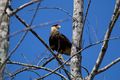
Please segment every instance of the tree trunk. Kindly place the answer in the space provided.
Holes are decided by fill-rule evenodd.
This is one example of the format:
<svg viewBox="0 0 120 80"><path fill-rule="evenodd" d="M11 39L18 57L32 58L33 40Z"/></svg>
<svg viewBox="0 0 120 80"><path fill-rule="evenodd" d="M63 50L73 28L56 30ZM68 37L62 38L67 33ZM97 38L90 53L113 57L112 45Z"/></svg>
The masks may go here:
<svg viewBox="0 0 120 80"><path fill-rule="evenodd" d="M8 4L8 0L0 0L0 80L3 80L3 76L5 65L4 61L6 60L6 56L8 51L8 40L7 35L8 37L8 30L9 32L8 27L9 19L5 11L6 11L7 6Z"/></svg>
<svg viewBox="0 0 120 80"><path fill-rule="evenodd" d="M81 65L82 58L81 53L77 53L79 54L75 55L76 54L82 47L81 48L82 44L82 40L83 28L83 0L74 0L74 4L73 19L73 33L72 37L73 35L72 40L73 40L72 45L71 54L71 58L74 54L75 56L71 59L71 73L72 75L71 76L72 80L82 80Z"/></svg>

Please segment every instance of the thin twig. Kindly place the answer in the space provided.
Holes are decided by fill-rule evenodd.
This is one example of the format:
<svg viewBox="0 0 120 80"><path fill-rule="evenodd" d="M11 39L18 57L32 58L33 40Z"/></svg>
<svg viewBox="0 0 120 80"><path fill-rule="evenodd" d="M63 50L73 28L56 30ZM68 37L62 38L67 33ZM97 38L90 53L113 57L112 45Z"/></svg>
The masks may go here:
<svg viewBox="0 0 120 80"><path fill-rule="evenodd" d="M8 53L8 55L5 60L3 64L2 64L0 68L2 68L2 67L9 59L18 48L24 39L27 33L26 31L25 34L23 34L21 38L18 42L15 47L12 51Z"/></svg>
<svg viewBox="0 0 120 80"><path fill-rule="evenodd" d="M54 9L59 10L65 13L69 16L72 17L72 15L66 10L60 7L40 7L37 9ZM32 9L28 11L33 11L35 9Z"/></svg>
<svg viewBox="0 0 120 80"><path fill-rule="evenodd" d="M71 15L73 14L71 14L66 10L60 7L39 7L39 9L53 9L61 11L65 13L74 20L78 22L76 18ZM35 9L31 9L30 11L34 10Z"/></svg>
<svg viewBox="0 0 120 80"><path fill-rule="evenodd" d="M43 68L45 66L54 59L56 58L54 56L52 57L46 61L46 62L42 64Z"/></svg>
<svg viewBox="0 0 120 80"><path fill-rule="evenodd" d="M91 2L91 0L89 0L87 7L87 8L84 19L83 23L83 27L84 27L88 14L90 8Z"/></svg>
<svg viewBox="0 0 120 80"><path fill-rule="evenodd" d="M88 76L90 74L88 70L88 69L83 66L80 67L83 68L87 73Z"/></svg>
<svg viewBox="0 0 120 80"><path fill-rule="evenodd" d="M27 32L25 32L22 36L21 38L18 42L13 50L10 50L12 51L7 54L9 54L8 59L12 56L12 55L18 48L24 39L27 34Z"/></svg>
<svg viewBox="0 0 120 80"><path fill-rule="evenodd" d="M38 11L39 5L40 7L41 2L38 3L33 16L31 22L29 26L31 26L32 25L35 18Z"/></svg>

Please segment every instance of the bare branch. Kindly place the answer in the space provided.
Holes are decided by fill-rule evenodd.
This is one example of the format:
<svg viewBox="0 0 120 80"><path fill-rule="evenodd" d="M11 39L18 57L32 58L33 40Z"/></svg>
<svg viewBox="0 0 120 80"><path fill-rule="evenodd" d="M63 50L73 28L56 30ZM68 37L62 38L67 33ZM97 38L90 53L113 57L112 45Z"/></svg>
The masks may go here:
<svg viewBox="0 0 120 80"><path fill-rule="evenodd" d="M66 10L60 7L39 7L39 9L53 9L61 11L65 13L70 17L72 17L72 19L78 22L78 21L75 17L71 16L73 15L71 14ZM35 9L31 9L30 11L34 10ZM86 16L87 18L87 14L86 12ZM87 10L87 12L88 12L88 11Z"/></svg>
<svg viewBox="0 0 120 80"><path fill-rule="evenodd" d="M32 72L35 73L39 78L40 74L38 74L40 73L33 71L38 69L31 67L22 67L22 68L18 70L13 73L9 74L9 75L12 79L10 80L12 80L16 77L15 76L26 71Z"/></svg>
<svg viewBox="0 0 120 80"><path fill-rule="evenodd" d="M95 43L89 45L80 50L75 54L72 56L61 65L60 66L53 70L53 72L58 70L69 61L71 60L71 58L83 51L91 47L99 44L105 42L103 41L107 41L105 40L101 41L99 41ZM108 39L107 40L109 40L120 39L120 36L116 37ZM52 72L48 73L45 77L44 75L44 78L47 77L47 76L52 74ZM52 58L51 57L51 59L52 59ZM46 65L46 64L45 63L45 65Z"/></svg>
<svg viewBox="0 0 120 80"><path fill-rule="evenodd" d="M55 69L54 68L53 72L59 70L61 68L63 68L61 67L67 63L67 62L71 60L71 58L83 51L91 47L101 43L105 41L105 40L101 41L100 41L89 45L80 50L75 54L73 55L68 59L61 65ZM119 37L112 38L110 39L106 39L109 40L120 39L120 35ZM44 75L44 78L47 77L47 76L52 74L52 72L48 73L45 77ZM51 57L51 59L52 59L52 58ZM46 64L45 63L45 65L46 65Z"/></svg>
<svg viewBox="0 0 120 80"><path fill-rule="evenodd" d="M30 67L24 67L26 68L22 68L16 71L9 76L12 77L16 76L16 75L21 73L25 71L34 70L36 70L36 68Z"/></svg>
<svg viewBox="0 0 120 80"><path fill-rule="evenodd" d="M69 16L72 17L72 15L66 10L60 7L39 7L39 9L52 9L59 10L65 13ZM30 11L34 10L35 9L31 9Z"/></svg>
<svg viewBox="0 0 120 80"><path fill-rule="evenodd" d="M24 39L27 33L26 31L18 42L14 49L13 50L12 49L10 53L9 51L9 54L6 59L4 63L6 63L12 55L18 48Z"/></svg>
<svg viewBox="0 0 120 80"><path fill-rule="evenodd" d="M24 39L28 32L27 30L24 35L23 33L23 35L19 41L18 42L16 46L9 54L8 59L7 57L6 62L16 50L20 45ZM32 25L34 19L37 12L37 10L36 10L34 15L31 21L30 25ZM34 0L28 3L25 3L29 5L31 5L29 4L38 0ZM39 8L39 3L38 6ZM25 5L26 4L24 4L24 5Z"/></svg>
<svg viewBox="0 0 120 80"><path fill-rule="evenodd" d="M66 19L55 20L57 21L46 22L38 25L39 26L26 27L25 29L21 30L15 32L10 34L9 36L8 34L8 37L12 37L20 33L26 31L30 31L28 30L33 29L45 26L55 23L59 23L64 22L68 20L68 18L64 18ZM26 24L24 20L20 19L25 23ZM19 15L18 17L20 18ZM28 25L28 24L27 23L27 25Z"/></svg>
<svg viewBox="0 0 120 80"><path fill-rule="evenodd" d="M83 24L83 29L87 18L87 16L90 8L91 2L91 0L89 0L87 8L84 19Z"/></svg>
<svg viewBox="0 0 120 80"><path fill-rule="evenodd" d="M32 25L35 18L38 11L39 5L40 7L41 2L38 3L33 16L31 22L29 26L31 26Z"/></svg>
<svg viewBox="0 0 120 80"><path fill-rule="evenodd" d="M31 0L31 1L22 5L16 9L14 10L13 11L10 15L12 15L16 14L16 13L24 8L25 8L35 3L43 1L44 0Z"/></svg>
<svg viewBox="0 0 120 80"><path fill-rule="evenodd" d="M80 67L83 68L87 73L88 76L90 74L88 70L88 69L83 66Z"/></svg>
<svg viewBox="0 0 120 80"><path fill-rule="evenodd" d="M39 39L43 44L51 53L53 55L60 65L63 63L58 59L58 56L57 58L55 54L52 50L45 42L33 29L31 29L29 25L25 23L26 22L22 20L19 16L15 14L15 16L19 19L17 20L21 20L20 21L26 28L30 28L29 29L35 37ZM67 70L63 67L65 66L62 66L62 68L70 80L70 77Z"/></svg>
<svg viewBox="0 0 120 80"><path fill-rule="evenodd" d="M45 66L54 59L55 59L55 57L51 57L51 58L46 61L46 62L42 64L43 68ZM89 71L87 70L88 69L83 66L80 67L83 68L87 73L87 75L89 75ZM65 60L63 63L67 64L66 63ZM66 65L70 66L70 62L69 64Z"/></svg>
<svg viewBox="0 0 120 80"><path fill-rule="evenodd" d="M8 64L14 64L24 66L25 66L27 67L22 70L20 70L16 73L13 73L15 74L10 76L13 76L24 71L25 69L25 71L29 69L42 69L47 71L52 72L57 75L65 79L66 80L67 80L67 78L61 74L57 72L53 72L53 70L49 69L48 68L39 66L28 64L23 63L19 62L15 62L11 61L13 62L9 61ZM29 67L29 68L28 69L28 67Z"/></svg>
<svg viewBox="0 0 120 80"><path fill-rule="evenodd" d="M28 32L28 30L27 30L20 40L16 46L9 54L4 63L8 62L7 61L8 59L9 61L9 59L16 50L20 45L24 39ZM30 26L31 26L37 13L40 3L39 1L39 4L38 4L34 14L31 21Z"/></svg>
<svg viewBox="0 0 120 80"><path fill-rule="evenodd" d="M107 29L104 39L105 40L107 41L104 41L100 52L98 58L94 67L89 77L89 80L92 80L94 77L102 62L105 54L108 47L108 44L109 40L106 40L110 38L111 33L118 18L120 13L119 11L120 1L118 0L116 1L119 3L116 3L114 13L109 24L108 31Z"/></svg>
<svg viewBox="0 0 120 80"><path fill-rule="evenodd" d="M120 36L112 38L106 40L100 41L97 42L89 45L80 50L75 54L72 56L61 65L57 68L53 70L53 72L59 70L61 68L63 68L61 67L67 63L67 62L71 60L71 58L83 51L91 47L99 44L105 42L103 41L111 40L120 39ZM48 73L45 77L44 75L44 78L47 77L47 76L52 74L52 72ZM42 65L46 65L49 61L44 64ZM53 56L51 59L50 57L50 60L54 58ZM40 77L40 79L41 79L41 78Z"/></svg>
<svg viewBox="0 0 120 80"><path fill-rule="evenodd" d="M27 28L29 28L30 31L41 41L50 52L52 52L52 54L56 55L54 53L50 48L38 34L37 36L37 33L31 29L29 25L25 23L26 22L22 20L19 16L15 14L16 18Z"/></svg>
<svg viewBox="0 0 120 80"><path fill-rule="evenodd" d="M54 59L56 58L54 56L52 57L42 64L43 68L45 66Z"/></svg>
<svg viewBox="0 0 120 80"><path fill-rule="evenodd" d="M105 66L105 67L98 70L97 73L98 74L107 70L113 66L114 65L118 63L119 61L120 63L120 57L116 59L109 64Z"/></svg>

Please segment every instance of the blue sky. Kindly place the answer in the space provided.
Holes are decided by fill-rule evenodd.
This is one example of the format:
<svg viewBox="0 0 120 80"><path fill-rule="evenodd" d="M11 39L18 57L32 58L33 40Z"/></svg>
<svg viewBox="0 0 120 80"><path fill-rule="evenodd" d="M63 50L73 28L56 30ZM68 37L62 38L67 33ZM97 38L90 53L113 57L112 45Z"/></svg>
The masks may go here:
<svg viewBox="0 0 120 80"><path fill-rule="evenodd" d="M88 45L97 41L103 40L104 36L105 33L108 27L111 17L114 8L115 0L92 0L87 19L85 26L84 32L83 43L83 47ZM32 26L40 26L37 28L35 29L34 29L40 37L41 36L46 43L49 44L48 41L50 34L50 28L52 24L55 24L59 22L57 22L55 21L62 20L68 18L70 18L68 20L61 23L58 23L63 27L60 30L60 32L67 36L70 40L71 42L72 40L72 18L65 13L59 10L51 9L40 9L37 14L33 22L33 24ZM12 56L10 60L17 61L32 64L36 64L44 57L49 57L47 56L51 54L50 53L42 43L30 32L28 32L28 33L24 40L20 46ZM99 53L102 44L99 44L83 51L82 56L83 56L82 65L86 67L89 71L91 71ZM108 64L112 61L119 57L120 57L120 48L119 50L120 44L120 39L116 39L118 40L111 40L106 54L102 64L101 67L103 67ZM72 15L73 13L73 0L44 0L41 4L40 6L43 7L58 7L62 8L68 12ZM120 71L120 64L118 63L108 70L103 73L100 74L95 77L95 80L116 80L120 79L120 75L119 77ZM35 9L36 8L36 4L34 5L32 5L20 11L18 14L22 18L29 24L30 24L32 17L34 13L34 10L31 11L31 9ZM21 30L25 28L14 16L12 18L11 16L10 27L10 32L11 36L14 32ZM25 72L16 76L15 80L31 80L37 77L34 73L30 72ZM10 38L10 50L12 50L16 45L19 40L23 34L25 32L22 32ZM12 6L14 9L25 3L31 1L29 0L12 0ZM119 30L120 18L114 27L111 37L116 37L120 35ZM54 69L59 66L57 62L55 60L51 62L45 67L47 67L53 69ZM7 66L8 71L13 72L20 68L20 66L10 65ZM47 80L61 80L60 77L59 77L55 75L52 75L47 78L44 79ZM43 70L39 70L36 72L39 72L41 76L47 73L47 72ZM42 26L41 26L38 25L48 22L52 22L51 21L54 23L48 25ZM89 0L85 0L84 7L85 11ZM86 73L83 69L83 76L86 76ZM66 58L69 58L65 56L63 56ZM40 58L37 57L39 56Z"/></svg>

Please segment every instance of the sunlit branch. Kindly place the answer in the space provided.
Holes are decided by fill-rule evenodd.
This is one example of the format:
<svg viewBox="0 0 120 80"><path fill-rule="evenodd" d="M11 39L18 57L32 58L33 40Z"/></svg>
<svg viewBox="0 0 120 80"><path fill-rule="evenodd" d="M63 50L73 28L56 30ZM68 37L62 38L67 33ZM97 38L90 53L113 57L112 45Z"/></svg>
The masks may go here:
<svg viewBox="0 0 120 80"><path fill-rule="evenodd" d="M34 70L38 70L38 69L31 67L24 67L18 70L13 73L12 72L9 76L13 79L10 80L12 80L16 77L15 76L23 72L27 71L35 73L39 78L40 76L40 74L39 73L34 71Z"/></svg>
<svg viewBox="0 0 120 80"><path fill-rule="evenodd" d="M10 77L12 77L16 76L16 75L21 73L25 71L34 70L36 70L36 68L32 67L24 67L20 69L11 74ZM8 64L9 64L9 63L8 62Z"/></svg>
<svg viewBox="0 0 120 80"><path fill-rule="evenodd" d="M114 65L118 63L119 61L120 63L120 57L116 59L109 64L102 68L97 71L97 75L98 74L107 70L113 66Z"/></svg>
<svg viewBox="0 0 120 80"><path fill-rule="evenodd" d="M12 77L16 75L17 74L30 69L42 69L50 72L54 71L45 67L38 66L24 63L19 62L15 62L11 61L13 62L9 61L8 64L14 64L24 66L26 66L26 69L25 67L22 71L22 69L20 70L16 73L13 74L15 75L11 75ZM57 72L52 72L55 74L65 79L66 80L67 80L67 78L61 74ZM29 68L28 69L28 67L29 67Z"/></svg>
<svg viewBox="0 0 120 80"><path fill-rule="evenodd" d="M10 15L14 15L15 14L19 11L22 10L27 7L35 3L43 1L44 0L31 0L31 1L22 5L16 9L14 10L13 11Z"/></svg>
<svg viewBox="0 0 120 80"><path fill-rule="evenodd" d="M104 41L100 52L95 65L94 64L93 70L92 70L90 75L89 78L90 80L93 79L101 64L105 55L106 51L108 47L108 44L109 40L106 40L110 38L111 33L118 18L120 13L119 10L120 5L120 1L119 0L115 2L119 2L117 3L116 3L113 15L109 24L109 26L104 37L104 40L106 41Z"/></svg>

